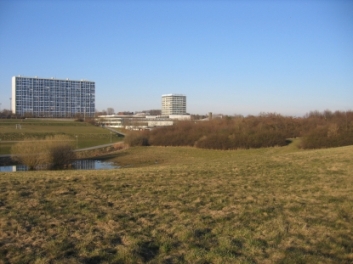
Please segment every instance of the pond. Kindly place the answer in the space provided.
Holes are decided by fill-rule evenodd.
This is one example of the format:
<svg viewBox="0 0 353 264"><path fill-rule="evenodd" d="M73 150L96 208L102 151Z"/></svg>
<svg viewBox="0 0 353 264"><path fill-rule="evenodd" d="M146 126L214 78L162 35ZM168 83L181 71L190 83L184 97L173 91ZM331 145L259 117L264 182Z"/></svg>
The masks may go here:
<svg viewBox="0 0 353 264"><path fill-rule="evenodd" d="M110 169L115 169L119 168L119 166L112 162L97 160L77 160L73 162L71 170L91 170ZM0 166L0 171L3 172L27 171L28 170L27 166L23 165L11 165L7 166Z"/></svg>

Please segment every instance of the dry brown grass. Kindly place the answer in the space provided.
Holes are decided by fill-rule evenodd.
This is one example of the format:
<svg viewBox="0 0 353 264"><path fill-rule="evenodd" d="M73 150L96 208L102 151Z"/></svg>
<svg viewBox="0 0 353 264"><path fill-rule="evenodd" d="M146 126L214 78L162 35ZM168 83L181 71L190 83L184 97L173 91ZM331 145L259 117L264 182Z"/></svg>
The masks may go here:
<svg viewBox="0 0 353 264"><path fill-rule="evenodd" d="M0 173L0 258L5 263L353 263L353 165L352 161L353 147L307 151L300 151L292 146L282 148L270 148L257 150L215 151L186 148L157 147L131 148L119 153L116 159L127 168L104 171L55 171Z"/></svg>

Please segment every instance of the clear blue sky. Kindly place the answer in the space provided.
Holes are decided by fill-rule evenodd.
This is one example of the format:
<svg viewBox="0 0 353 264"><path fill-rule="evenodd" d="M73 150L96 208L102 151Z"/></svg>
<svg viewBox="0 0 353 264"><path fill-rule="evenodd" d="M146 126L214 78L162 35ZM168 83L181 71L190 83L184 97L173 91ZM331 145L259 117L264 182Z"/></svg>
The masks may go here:
<svg viewBox="0 0 353 264"><path fill-rule="evenodd" d="M96 81L96 109L101 110L111 107L117 111L136 111L161 108L161 94L179 93L187 95L187 112L194 114L218 113L229 114L256 115L262 112L274 112L285 115L301 116L313 110L353 110L353 1L334 0L330 1L254 1L203 1L199 0L183 1L128 1L98 0L80 1L76 0L38 1L0 0L0 97L1 109L10 109L11 77L18 75L30 77L84 79Z"/></svg>

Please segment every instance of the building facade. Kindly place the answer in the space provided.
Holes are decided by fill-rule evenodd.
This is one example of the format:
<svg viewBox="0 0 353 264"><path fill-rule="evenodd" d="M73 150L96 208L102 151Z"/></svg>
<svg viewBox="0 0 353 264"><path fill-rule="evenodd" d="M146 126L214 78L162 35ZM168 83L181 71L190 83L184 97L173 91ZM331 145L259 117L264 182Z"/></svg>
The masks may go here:
<svg viewBox="0 0 353 264"><path fill-rule="evenodd" d="M95 122L101 126L119 128L124 128L130 130L135 130L152 129L157 127L168 126L173 126L174 120L167 117L157 116L149 116L138 114L134 114L132 115L102 115L97 117Z"/></svg>
<svg viewBox="0 0 353 264"><path fill-rule="evenodd" d="M185 115L186 113L186 97L185 95L177 94L165 94L167 95L162 95L162 115Z"/></svg>
<svg viewBox="0 0 353 264"><path fill-rule="evenodd" d="M66 80L50 78L50 79L34 77L35 78L17 76L12 78L12 112L21 116L36 117L54 117L58 118L65 117L93 117L95 112L95 82L84 80L79 81L66 79Z"/></svg>

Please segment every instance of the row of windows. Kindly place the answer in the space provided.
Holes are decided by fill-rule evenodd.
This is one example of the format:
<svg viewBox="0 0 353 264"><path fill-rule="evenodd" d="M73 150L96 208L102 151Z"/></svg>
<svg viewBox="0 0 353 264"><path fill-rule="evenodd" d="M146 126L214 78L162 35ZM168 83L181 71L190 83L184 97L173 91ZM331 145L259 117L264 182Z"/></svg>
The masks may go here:
<svg viewBox="0 0 353 264"><path fill-rule="evenodd" d="M54 94L60 94L58 93L65 94L71 94L94 95L95 93L95 92L88 89L88 90L79 89L73 90L72 89L70 90L57 89L53 90L39 89L16 89L16 92L30 92Z"/></svg>
<svg viewBox="0 0 353 264"><path fill-rule="evenodd" d="M89 105L85 106L73 104L68 105L48 104L35 105L28 103L29 104L25 104L17 105L16 108L18 110L23 109L25 107L53 107L70 108L78 108L87 109L94 108L94 105Z"/></svg>
<svg viewBox="0 0 353 264"><path fill-rule="evenodd" d="M60 112L68 112L85 113L90 113L95 111L89 109L85 111L81 109L73 108L69 109L61 108L57 108L55 109L47 107L48 108L34 108L26 107L21 109L21 112L26 112L30 111L39 112L47 111Z"/></svg>
<svg viewBox="0 0 353 264"><path fill-rule="evenodd" d="M57 80L43 79L25 78L16 78L16 83L24 84L29 84L33 83L38 84L49 84L47 85L54 84L75 84L88 85L92 85L96 84L94 82L84 81L79 81L61 80Z"/></svg>
<svg viewBox="0 0 353 264"><path fill-rule="evenodd" d="M27 86L23 85L25 86L16 86L16 90L34 90L49 91L51 92L56 91L78 91L82 92L93 93L95 92L95 88L89 87L67 87L53 86L49 87L43 86Z"/></svg>
<svg viewBox="0 0 353 264"><path fill-rule="evenodd" d="M187 105L183 104L184 105L178 104L174 104L170 105L163 105L163 107L173 108L174 107L184 107Z"/></svg>
<svg viewBox="0 0 353 264"><path fill-rule="evenodd" d="M50 100L51 101L70 102L76 101L89 102L93 102L94 100L94 98L90 97L79 98L75 97L67 98L68 97L52 96L17 96L15 100L19 102L24 101L34 101L38 102L42 101L46 101Z"/></svg>
<svg viewBox="0 0 353 264"><path fill-rule="evenodd" d="M79 99L86 99L84 100L94 99L95 97L96 96L86 95L81 96L79 95L75 95L69 96L61 94L51 95L53 94L47 94L29 93L16 93L16 98L20 100L23 99L29 98L29 99L41 97L39 98L47 98L51 97L52 98L56 98L58 97L63 98L69 100L76 98Z"/></svg>
<svg viewBox="0 0 353 264"><path fill-rule="evenodd" d="M57 109L55 110L47 108L48 109L36 109L28 108L17 113L21 115L22 115L25 113L32 113L36 115L38 115L38 113L44 113L49 114L56 113L60 113L64 115L69 115L73 113L78 114L90 115L96 113L93 111L82 111L74 109L70 109L70 111L69 111L65 109Z"/></svg>
<svg viewBox="0 0 353 264"><path fill-rule="evenodd" d="M88 111L91 109L95 110L95 106L93 105L88 106L74 105L36 105L26 104L28 105L24 105L18 106L16 108L17 110L27 108L53 108L53 109L57 108L74 109L82 109L82 111Z"/></svg>
<svg viewBox="0 0 353 264"><path fill-rule="evenodd" d="M95 88L95 86L93 85L86 85L88 86L82 85L83 86L77 85L72 86L70 85L63 85L65 86L59 85L55 86L51 85L50 86L44 85L23 85L17 84L16 87L16 89L36 89L51 90L55 89L60 90L66 89L67 90L73 89L80 90L89 90L93 92L94 92Z"/></svg>
<svg viewBox="0 0 353 264"><path fill-rule="evenodd" d="M82 113L72 113L54 112L40 112L26 111L20 114L24 116L37 117L49 117L54 118L52 117L59 118L69 118L76 117L77 114L82 115ZM93 117L94 115L93 111L92 113L86 113L85 116L88 117Z"/></svg>
<svg viewBox="0 0 353 264"><path fill-rule="evenodd" d="M40 98L41 100L49 98L53 98L62 100L71 101L75 100L82 101L93 101L95 97L91 96L73 96L69 97L61 95L47 95L29 94L16 94L16 100L20 101L23 100L37 100Z"/></svg>
<svg viewBox="0 0 353 264"><path fill-rule="evenodd" d="M183 106L174 106L170 107L171 106L167 107L162 107L162 109L184 109L187 107Z"/></svg>
<svg viewBox="0 0 353 264"><path fill-rule="evenodd" d="M166 103L186 103L186 101L184 100L164 100L161 102L165 104Z"/></svg>
<svg viewBox="0 0 353 264"><path fill-rule="evenodd" d="M62 93L44 93L28 91L18 91L17 90L16 95L20 96L33 95L50 96L59 96L57 95L68 97L94 97L94 95L88 94L72 93L68 94Z"/></svg>
<svg viewBox="0 0 353 264"><path fill-rule="evenodd" d="M42 87L37 87L19 86L21 87L16 87L16 91L33 91L52 92L64 92L66 93L71 92L90 93L94 93L94 89L88 88L78 88L76 87L63 89L62 87L52 87L48 88Z"/></svg>
<svg viewBox="0 0 353 264"><path fill-rule="evenodd" d="M48 81L41 81L43 82L37 81L30 81L32 80L26 81L16 80L16 85L36 85L55 86L59 86L57 85L63 86L67 85L80 86L93 86L96 84L93 82L69 82L61 81L63 82L57 81L52 82Z"/></svg>
<svg viewBox="0 0 353 264"><path fill-rule="evenodd" d="M57 81L51 81L53 82L48 81L44 81L28 80L16 80L16 84L20 84L25 85L23 84L30 85L34 85L32 84L39 85L46 85L50 86L55 85L59 85L63 86L67 85L84 86L90 86L95 85L95 83L85 82L75 82Z"/></svg>
<svg viewBox="0 0 353 264"><path fill-rule="evenodd" d="M180 102L181 103L173 102L170 102L166 103L161 104L167 106L172 105L186 105L186 103Z"/></svg>
<svg viewBox="0 0 353 264"><path fill-rule="evenodd" d="M48 94L26 93L16 93L16 99L19 100L34 100L39 98L43 99L44 98L60 98L60 100L65 100L69 101L74 100L80 100L84 101L93 100L95 99L95 96L66 96L61 94L55 95Z"/></svg>
<svg viewBox="0 0 353 264"><path fill-rule="evenodd" d="M41 100L40 101L38 97L38 100L24 99L20 100L16 100L16 104L22 104L28 102L32 103L33 104L51 103L67 104L71 104L75 103L75 104L79 103L83 105L85 104L89 105L94 103L94 100L72 100L68 101L58 100L53 100L53 98L41 98Z"/></svg>
<svg viewBox="0 0 353 264"><path fill-rule="evenodd" d="M48 92L61 92L59 91L66 92L70 92L70 91L74 92L91 93L95 93L95 90L96 89L87 87L88 88L82 87L42 87L24 86L16 86L16 90L30 90Z"/></svg>

